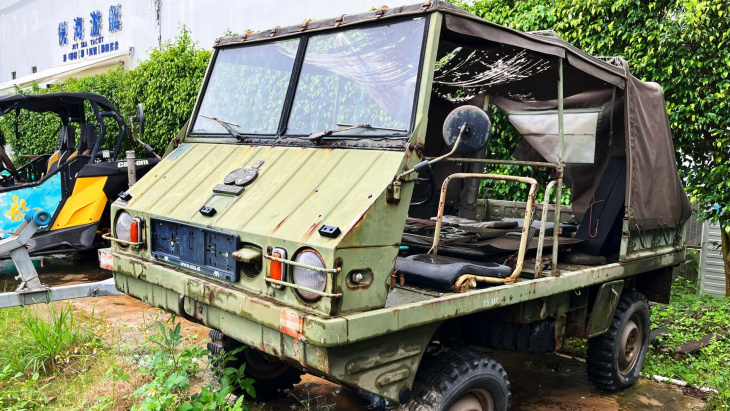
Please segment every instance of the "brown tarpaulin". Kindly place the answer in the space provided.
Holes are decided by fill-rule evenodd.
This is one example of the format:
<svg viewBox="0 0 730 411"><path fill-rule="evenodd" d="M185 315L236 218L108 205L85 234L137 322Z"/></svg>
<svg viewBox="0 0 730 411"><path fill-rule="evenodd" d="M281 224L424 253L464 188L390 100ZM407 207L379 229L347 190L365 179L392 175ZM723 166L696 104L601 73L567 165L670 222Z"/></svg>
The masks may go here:
<svg viewBox="0 0 730 411"><path fill-rule="evenodd" d="M557 67L557 57L563 57L565 101L565 108L604 107L604 119L602 123L603 143L607 149L611 93L611 87L617 87L620 94L625 95L623 122L614 118L614 140L609 152L599 153L593 166L567 167L566 180L573 190L573 211L580 217L589 204L593 192L600 179L609 155L623 154L623 144L617 145L616 139L624 137L627 162L627 205L630 227L637 225L644 229L653 229L662 226L674 227L686 221L691 216L691 206L679 177L666 107L661 88L658 84L642 81L630 74L627 62L617 58L600 59L587 54L551 33L536 34L519 32L493 24L447 7L444 28L456 34L508 45L551 56ZM494 100L499 108L523 109L557 109L557 96L539 101L509 101L510 97L494 89L491 93L505 98ZM535 95L544 96L554 90L557 95L557 80L552 84L528 77L509 84L510 87L525 87L519 82L528 83L536 90ZM522 149L521 159L534 159L535 152L528 154L523 142L517 153ZM604 82L600 89L596 89L596 83L578 76L591 75Z"/></svg>
<svg viewBox="0 0 730 411"><path fill-rule="evenodd" d="M627 71L627 82L626 91L627 99L625 115L628 120L627 130L628 178L627 191L629 219L631 226L637 224L646 230L665 225L671 227L686 221L691 215L691 206L678 175L674 149L665 102L661 88L657 83L642 82Z"/></svg>

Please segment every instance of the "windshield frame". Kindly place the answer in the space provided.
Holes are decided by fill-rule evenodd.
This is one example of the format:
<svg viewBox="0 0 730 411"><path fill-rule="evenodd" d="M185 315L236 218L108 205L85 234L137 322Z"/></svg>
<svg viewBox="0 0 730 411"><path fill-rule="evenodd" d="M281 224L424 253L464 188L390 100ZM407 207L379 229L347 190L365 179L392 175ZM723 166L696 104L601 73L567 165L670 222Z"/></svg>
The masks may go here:
<svg viewBox="0 0 730 411"><path fill-rule="evenodd" d="M349 30L391 25L420 18L424 18L424 26L417 72L415 89L411 111L411 116L407 133L395 132L388 134L381 134L370 136L354 135L334 136L324 138L320 143L325 143L329 140L335 140L339 143L347 145L349 141L371 141L375 143L379 140L390 140L394 139L405 141L411 137L414 131L422 78L425 63L424 59L426 51L430 25L431 13L423 15L396 18L375 22L367 22L360 24L322 30L314 30L310 33L305 32L300 34L285 36L228 47L225 50L249 47L265 44L270 44L281 40L299 38L299 42L296 55L279 120L276 134L263 134L241 133L241 137L238 141L227 132L215 133L205 133L193 132L194 124L200 113L201 106L211 78L219 53L222 49L216 48L207 67L203 83L195 103L194 109L187 126L187 134L191 142L222 143L228 143L235 142L245 144L285 145L308 146L315 143L308 141L304 135L298 134L286 134L286 127L290 117L299 80L309 39L314 36L339 32ZM220 119L225 121L229 119Z"/></svg>

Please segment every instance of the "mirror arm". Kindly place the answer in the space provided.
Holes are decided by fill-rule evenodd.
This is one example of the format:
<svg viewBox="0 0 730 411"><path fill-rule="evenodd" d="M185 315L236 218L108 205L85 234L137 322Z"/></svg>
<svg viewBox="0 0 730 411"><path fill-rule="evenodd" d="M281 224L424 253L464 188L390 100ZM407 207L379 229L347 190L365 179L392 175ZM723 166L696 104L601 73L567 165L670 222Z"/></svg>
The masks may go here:
<svg viewBox="0 0 730 411"><path fill-rule="evenodd" d="M434 164L445 159L450 157L456 153L460 143L463 135L468 131L468 125L469 124L465 123L461 126L459 134L457 138L451 151L441 156L432 159L427 161L427 164L429 167ZM400 181L408 175L422 168L427 165L422 162L418 164L413 168L406 171L397 176L395 180L396 182Z"/></svg>

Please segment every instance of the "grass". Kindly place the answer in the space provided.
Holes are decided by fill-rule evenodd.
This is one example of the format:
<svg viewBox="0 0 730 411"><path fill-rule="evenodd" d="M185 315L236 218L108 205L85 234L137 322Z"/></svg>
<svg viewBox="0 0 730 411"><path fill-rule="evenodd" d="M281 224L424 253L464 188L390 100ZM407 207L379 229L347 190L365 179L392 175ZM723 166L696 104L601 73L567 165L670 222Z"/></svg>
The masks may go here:
<svg viewBox="0 0 730 411"><path fill-rule="evenodd" d="M102 391L107 382L103 377L111 363L121 367L117 355L126 349L115 329L108 325L103 325L95 315L75 312L71 303L58 303L0 310L0 343L3 348L0 352L0 409L89 409L94 401L87 393Z"/></svg>
<svg viewBox="0 0 730 411"><path fill-rule="evenodd" d="M206 362L208 351L200 348L194 340L198 336L182 336L180 324L173 315L166 320L157 315L148 320L144 318L142 327L116 327L105 323L93 313L75 311L71 303L57 303L0 310L0 398L0 409L9 410L50 409L57 410L148 410L152 409L191 410L205 409L226 410L250 410L243 397L236 399L229 395L235 387L241 387L253 396L252 380L245 377L242 369L226 368L225 364L236 353L226 353ZM220 379L211 377L211 361L221 363Z"/></svg>
<svg viewBox="0 0 730 411"><path fill-rule="evenodd" d="M712 388L720 392L708 399L707 409L730 409L730 298L716 299L710 296L699 296L696 287L679 276L673 286L670 305L657 305L652 308L653 327L668 327L668 333L658 339L650 351L644 366L644 374L649 375L659 375L683 380L690 384ZM708 333L715 334L710 344L690 354L680 354L673 352L679 345L692 340L699 340Z"/></svg>

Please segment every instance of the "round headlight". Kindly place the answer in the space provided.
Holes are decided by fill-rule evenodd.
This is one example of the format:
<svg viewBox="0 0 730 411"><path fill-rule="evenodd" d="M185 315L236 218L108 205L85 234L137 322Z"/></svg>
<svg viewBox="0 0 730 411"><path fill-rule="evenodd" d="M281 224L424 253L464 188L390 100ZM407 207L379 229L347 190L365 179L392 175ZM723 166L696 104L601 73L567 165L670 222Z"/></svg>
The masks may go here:
<svg viewBox="0 0 730 411"><path fill-rule="evenodd" d="M131 241L131 235L132 217L126 211L122 211L118 213L115 226L115 232L116 238L122 240L127 241Z"/></svg>
<svg viewBox="0 0 730 411"><path fill-rule="evenodd" d="M320 291L324 291L326 286L327 280L326 273L321 272L294 266L292 272L292 279L295 284ZM302 251L296 256L295 261L304 264L321 268L325 268L324 262L319 255L312 249ZM301 298L309 302L313 302L318 300L320 296L310 292L302 290L296 290Z"/></svg>

